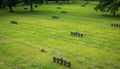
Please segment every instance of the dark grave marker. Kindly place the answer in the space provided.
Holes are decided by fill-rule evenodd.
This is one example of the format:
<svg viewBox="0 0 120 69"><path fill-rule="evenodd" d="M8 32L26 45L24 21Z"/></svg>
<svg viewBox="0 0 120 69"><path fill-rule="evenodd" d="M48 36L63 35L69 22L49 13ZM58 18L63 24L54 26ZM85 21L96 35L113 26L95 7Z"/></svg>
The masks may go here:
<svg viewBox="0 0 120 69"><path fill-rule="evenodd" d="M78 54L75 55L76 57L80 55Z"/></svg>
<svg viewBox="0 0 120 69"><path fill-rule="evenodd" d="M35 62L31 62L31 64L29 65L34 66L35 64Z"/></svg>
<svg viewBox="0 0 120 69"><path fill-rule="evenodd" d="M27 10L29 8L24 8L24 10Z"/></svg>
<svg viewBox="0 0 120 69"><path fill-rule="evenodd" d="M114 25L115 24L111 24L112 28Z"/></svg>
<svg viewBox="0 0 120 69"><path fill-rule="evenodd" d="M83 62L84 66L85 65L89 64L87 62Z"/></svg>
<svg viewBox="0 0 120 69"><path fill-rule="evenodd" d="M109 64L107 62L103 62L103 64Z"/></svg>
<svg viewBox="0 0 120 69"><path fill-rule="evenodd" d="M81 37L83 37L83 34L81 34Z"/></svg>
<svg viewBox="0 0 120 69"><path fill-rule="evenodd" d="M93 68L97 68L96 64L94 67L93 65Z"/></svg>
<svg viewBox="0 0 120 69"><path fill-rule="evenodd" d="M86 58L88 58L88 56L83 57Z"/></svg>
<svg viewBox="0 0 120 69"><path fill-rule="evenodd" d="M15 65L16 64L10 64L9 66L11 67Z"/></svg>
<svg viewBox="0 0 120 69"><path fill-rule="evenodd" d="M78 33L78 37L81 37L81 35L82 34Z"/></svg>
<svg viewBox="0 0 120 69"><path fill-rule="evenodd" d="M14 69L20 69L22 68L18 66Z"/></svg>
<svg viewBox="0 0 120 69"><path fill-rule="evenodd" d="M61 13L67 13L67 11L61 11Z"/></svg>
<svg viewBox="0 0 120 69"><path fill-rule="evenodd" d="M23 60L24 63L29 61L26 59Z"/></svg>
<svg viewBox="0 0 120 69"><path fill-rule="evenodd" d="M59 17L57 16L52 16L53 19L59 19Z"/></svg>
<svg viewBox="0 0 120 69"><path fill-rule="evenodd" d="M93 61L96 61L96 59L93 59Z"/></svg>
<svg viewBox="0 0 120 69"><path fill-rule="evenodd" d="M61 7L57 7L57 9L61 9Z"/></svg>
<svg viewBox="0 0 120 69"><path fill-rule="evenodd" d="M67 61L65 60L63 60L64 67L65 66L67 65Z"/></svg>
<svg viewBox="0 0 120 69"><path fill-rule="evenodd" d="M53 57L53 62L56 62L57 58L55 57Z"/></svg>
<svg viewBox="0 0 120 69"><path fill-rule="evenodd" d="M120 65L117 64L113 65L115 68L118 68L119 66Z"/></svg>
<svg viewBox="0 0 120 69"><path fill-rule="evenodd" d="M71 54L69 51L67 54Z"/></svg>
<svg viewBox="0 0 120 69"><path fill-rule="evenodd" d="M120 26L118 25L120 24L116 24L116 27Z"/></svg>
<svg viewBox="0 0 120 69"><path fill-rule="evenodd" d="M33 6L36 8L39 6L37 5Z"/></svg>
<svg viewBox="0 0 120 69"><path fill-rule="evenodd" d="M51 48L49 45L48 48Z"/></svg>
<svg viewBox="0 0 120 69"><path fill-rule="evenodd" d="M60 61L60 59L58 58L56 58L58 64Z"/></svg>
<svg viewBox="0 0 120 69"><path fill-rule="evenodd" d="M41 52L45 52L45 50L44 49L40 49Z"/></svg>
<svg viewBox="0 0 120 69"><path fill-rule="evenodd" d="M64 52L64 50L60 50L60 52Z"/></svg>
<svg viewBox="0 0 120 69"><path fill-rule="evenodd" d="M19 24L15 21L11 21L11 24Z"/></svg>
<svg viewBox="0 0 120 69"><path fill-rule="evenodd" d="M42 66L38 66L37 68L42 69L43 67Z"/></svg>
<svg viewBox="0 0 120 69"><path fill-rule="evenodd" d="M71 67L71 62L68 61L67 63L68 67Z"/></svg>
<svg viewBox="0 0 120 69"><path fill-rule="evenodd" d="M63 64L63 58L60 58L60 64Z"/></svg>
<svg viewBox="0 0 120 69"><path fill-rule="evenodd" d="M79 35L78 34L78 32L75 32L75 36Z"/></svg>
<svg viewBox="0 0 120 69"><path fill-rule="evenodd" d="M21 60L20 56L19 58L18 56L17 60Z"/></svg>
<svg viewBox="0 0 120 69"><path fill-rule="evenodd" d="M71 36L75 36L76 33L75 32L71 32Z"/></svg>
<svg viewBox="0 0 120 69"><path fill-rule="evenodd" d="M64 61L63 58L59 58L53 57L53 62L56 62L62 65L66 66L71 67L71 62L68 61L68 63L65 59Z"/></svg>
<svg viewBox="0 0 120 69"><path fill-rule="evenodd" d="M4 60L6 61L3 61L3 65L4 64L8 63L8 60Z"/></svg>
<svg viewBox="0 0 120 69"><path fill-rule="evenodd" d="M82 34L78 32L70 32L71 36L82 37L83 37L83 34ZM78 39L77 38L77 40L78 40Z"/></svg>

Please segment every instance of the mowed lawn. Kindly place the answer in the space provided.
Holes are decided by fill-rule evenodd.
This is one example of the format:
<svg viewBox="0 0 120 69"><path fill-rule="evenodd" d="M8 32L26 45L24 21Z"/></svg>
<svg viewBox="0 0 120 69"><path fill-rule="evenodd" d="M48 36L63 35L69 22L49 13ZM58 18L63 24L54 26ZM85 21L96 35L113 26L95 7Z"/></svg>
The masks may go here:
<svg viewBox="0 0 120 69"><path fill-rule="evenodd" d="M81 7L81 5L79 4L65 4L61 5L55 4L44 4L36 8L34 8L35 12L29 12L29 10L24 10L24 6L19 6L14 8L15 12L16 13L10 13L9 14L8 9L0 9L0 69L120 69L120 26L119 28L115 27L111 27L112 22L114 25L115 23L120 24L120 15L119 17L120 12L118 12L116 17L112 17L111 14L107 13L95 12L94 8L97 3L95 2L91 2L85 7ZM72 62L71 68L67 67L68 66L61 65L52 61L53 56ZM84 37L82 38L78 37L74 37L70 35L70 32L76 32L83 33ZM14 20L18 22L18 24L11 24L10 22ZM57 16L60 18L58 19L53 19L52 16ZM38 49L43 49L47 52L42 52ZM61 11L67 11L67 13L61 13ZM111 16L102 16L103 14L106 15L106 14ZM58 6L62 7L60 8L62 9L57 9Z"/></svg>

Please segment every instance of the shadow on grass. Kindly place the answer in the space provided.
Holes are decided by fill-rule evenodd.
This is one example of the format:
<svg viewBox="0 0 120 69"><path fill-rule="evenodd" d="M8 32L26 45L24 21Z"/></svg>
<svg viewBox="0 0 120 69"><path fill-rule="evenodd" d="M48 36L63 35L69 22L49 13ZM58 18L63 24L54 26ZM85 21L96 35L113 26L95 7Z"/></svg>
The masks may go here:
<svg viewBox="0 0 120 69"><path fill-rule="evenodd" d="M29 11L15 11L14 14L16 14L21 15L19 14L23 15L28 15L29 14L40 15L38 14L42 15L51 14L55 14L59 12L48 10L50 11L31 11L33 12Z"/></svg>
<svg viewBox="0 0 120 69"><path fill-rule="evenodd" d="M120 14L117 14L116 16L104 14L100 16L110 18L116 19L120 19Z"/></svg>

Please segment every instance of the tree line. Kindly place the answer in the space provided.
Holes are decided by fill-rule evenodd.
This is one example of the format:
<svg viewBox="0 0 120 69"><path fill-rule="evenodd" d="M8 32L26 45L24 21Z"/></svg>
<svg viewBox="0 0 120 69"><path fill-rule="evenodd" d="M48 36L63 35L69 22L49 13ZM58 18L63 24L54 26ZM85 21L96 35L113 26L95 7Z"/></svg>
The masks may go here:
<svg viewBox="0 0 120 69"><path fill-rule="evenodd" d="M113 14L114 17L117 11L119 11L120 5L120 0L99 0L99 3L95 8L96 11L107 12L109 12Z"/></svg>
<svg viewBox="0 0 120 69"><path fill-rule="evenodd" d="M33 11L33 4L42 4L43 2L43 0L0 0L0 8L10 7L9 8L10 12L15 12L13 11L13 7L14 7L19 3L23 3L25 5L29 5L30 7L30 11Z"/></svg>
<svg viewBox="0 0 120 69"><path fill-rule="evenodd" d="M119 11L120 5L120 0L98 0L99 4L97 6L96 4L95 10L98 11L105 12L109 12L113 14L114 17L117 11ZM30 7L30 11L33 11L33 4L40 4L44 3L44 1L46 2L50 0L1 0L0 1L0 8L10 7L9 8L10 12L15 12L13 11L13 7L15 7L18 3L22 3L26 5L29 5ZM58 3L59 0L53 0L57 3ZM66 1L69 3L70 0L65 0ZM63 1L64 1L64 0L63 0Z"/></svg>

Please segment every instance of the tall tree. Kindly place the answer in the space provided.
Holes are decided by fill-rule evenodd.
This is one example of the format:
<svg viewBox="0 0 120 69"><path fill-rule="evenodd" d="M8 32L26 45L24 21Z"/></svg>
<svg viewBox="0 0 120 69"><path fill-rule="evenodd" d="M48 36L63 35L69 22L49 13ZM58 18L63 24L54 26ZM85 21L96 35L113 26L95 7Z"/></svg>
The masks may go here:
<svg viewBox="0 0 120 69"><path fill-rule="evenodd" d="M55 0L55 3L58 3L58 0Z"/></svg>
<svg viewBox="0 0 120 69"><path fill-rule="evenodd" d="M3 0L3 4L9 7L10 12L14 12L13 10L13 6L14 8L19 2L19 0Z"/></svg>
<svg viewBox="0 0 120 69"><path fill-rule="evenodd" d="M95 7L96 11L107 12L109 12L113 14L114 17L116 13L119 9L120 5L120 0L99 0L99 4Z"/></svg>
<svg viewBox="0 0 120 69"><path fill-rule="evenodd" d="M0 0L0 8L2 8L2 4L3 0Z"/></svg>
<svg viewBox="0 0 120 69"><path fill-rule="evenodd" d="M30 11L33 11L33 4L42 4L43 2L43 0L21 0L25 3L23 4L30 5Z"/></svg>

